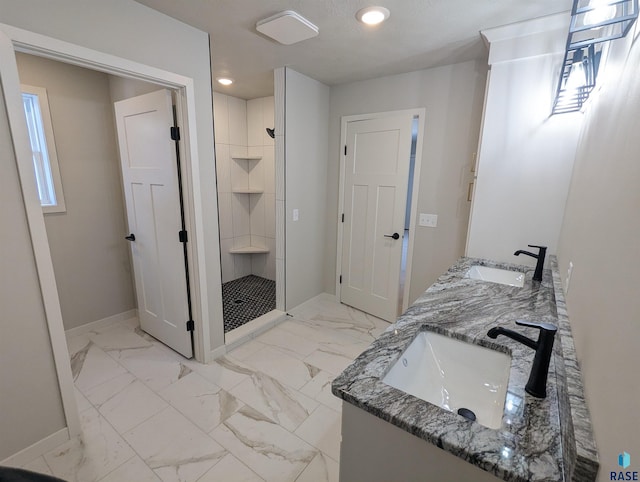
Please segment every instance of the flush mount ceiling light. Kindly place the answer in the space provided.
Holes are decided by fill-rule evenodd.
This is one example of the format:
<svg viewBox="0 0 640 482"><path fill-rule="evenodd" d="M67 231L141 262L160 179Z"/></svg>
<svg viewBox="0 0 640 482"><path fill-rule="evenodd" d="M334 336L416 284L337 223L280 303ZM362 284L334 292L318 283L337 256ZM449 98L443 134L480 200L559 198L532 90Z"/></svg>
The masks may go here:
<svg viewBox="0 0 640 482"><path fill-rule="evenodd" d="M320 33L318 27L300 15L293 11L288 10L259 21L256 24L257 31L285 45L290 45L316 36Z"/></svg>
<svg viewBox="0 0 640 482"><path fill-rule="evenodd" d="M219 81L217 82L225 86L231 85L233 83L233 79L224 77L220 77L215 80Z"/></svg>
<svg viewBox="0 0 640 482"><path fill-rule="evenodd" d="M363 8L356 13L356 17L359 21L368 25L377 25L388 19L390 15L390 11L384 7L376 6L371 7Z"/></svg>

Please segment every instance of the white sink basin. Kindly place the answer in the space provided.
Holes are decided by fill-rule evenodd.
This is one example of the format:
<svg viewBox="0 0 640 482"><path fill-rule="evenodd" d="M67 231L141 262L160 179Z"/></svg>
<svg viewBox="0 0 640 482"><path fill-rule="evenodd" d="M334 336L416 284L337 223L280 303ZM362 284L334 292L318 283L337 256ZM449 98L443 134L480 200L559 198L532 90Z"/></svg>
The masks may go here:
<svg viewBox="0 0 640 482"><path fill-rule="evenodd" d="M506 270L476 265L470 268L464 276L468 278L502 284L511 286L522 287L524 286L524 280L525 276L522 272Z"/></svg>
<svg viewBox="0 0 640 482"><path fill-rule="evenodd" d="M382 380L386 384L455 413L463 407L474 412L477 422L494 430L501 427L510 368L510 356L504 353L444 336L436 333L425 331L418 334Z"/></svg>

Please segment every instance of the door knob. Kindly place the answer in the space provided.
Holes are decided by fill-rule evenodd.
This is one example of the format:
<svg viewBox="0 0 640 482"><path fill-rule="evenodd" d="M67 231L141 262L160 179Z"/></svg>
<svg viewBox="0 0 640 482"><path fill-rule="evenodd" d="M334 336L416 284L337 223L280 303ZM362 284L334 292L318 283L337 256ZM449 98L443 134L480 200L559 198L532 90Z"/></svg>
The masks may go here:
<svg viewBox="0 0 640 482"><path fill-rule="evenodd" d="M136 239L134 234L132 232L130 235L126 236L125 237L126 240L131 241L135 241L135 239Z"/></svg>
<svg viewBox="0 0 640 482"><path fill-rule="evenodd" d="M392 239L396 240L400 238L400 236L397 232L392 235L384 235L384 237L394 238Z"/></svg>

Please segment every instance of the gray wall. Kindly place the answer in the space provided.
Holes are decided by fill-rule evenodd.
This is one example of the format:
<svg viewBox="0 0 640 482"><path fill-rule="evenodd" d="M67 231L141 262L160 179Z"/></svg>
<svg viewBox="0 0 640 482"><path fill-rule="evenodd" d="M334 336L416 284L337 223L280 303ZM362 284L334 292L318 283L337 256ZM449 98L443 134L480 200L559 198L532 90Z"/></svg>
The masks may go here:
<svg viewBox="0 0 640 482"><path fill-rule="evenodd" d="M209 323L212 348L224 344L222 313L217 202L215 191L215 182L211 79L208 35L203 32L131 0L57 0L53 2L46 0L0 0L0 22L4 23L161 69L194 79L195 115L199 161L199 190L202 202L199 211L202 222L202 237L208 241L202 246L198 246L198 254L206 267L200 276L207 281L206 291L200 294L206 299L209 311L208 319L195 321Z"/></svg>
<svg viewBox="0 0 640 482"><path fill-rule="evenodd" d="M329 87L286 67L285 114L285 131L286 141L285 154L286 164L285 168L286 188L285 204L286 256L286 304L288 310L323 292L323 275L326 263L324 246L327 217L326 208L329 108ZM292 222L292 209L299 209L299 221Z"/></svg>
<svg viewBox="0 0 640 482"><path fill-rule="evenodd" d="M123 238L126 233L125 208L123 200L119 158L117 153L113 113L107 74L25 54L16 54L21 83L46 88L49 102L66 205L66 212L45 214L45 221L65 329L72 328L136 308L132 278L129 246Z"/></svg>
<svg viewBox="0 0 640 482"><path fill-rule="evenodd" d="M162 88L157 85L136 79L132 79L108 75L109 81L109 89L111 101L113 103L122 100L142 95L156 91Z"/></svg>
<svg viewBox="0 0 640 482"><path fill-rule="evenodd" d="M559 245L558 257L561 274L565 280L569 261L574 265L566 300L601 462L599 481L609 480L610 471L623 470L617 466L617 455L624 450L632 455L632 465L628 470L638 470L638 462L633 461L634 454L640 454L640 442L636 412L640 395L638 368L640 364L640 304L638 274L640 270L640 165L638 158L640 143L638 116L640 109L640 81L637 74L640 61L640 44L637 39L631 47L632 31L626 39L613 42L609 57L602 73L606 81L587 107L581 136L578 147Z"/></svg>
<svg viewBox="0 0 640 482"><path fill-rule="evenodd" d="M2 170L0 177L0 255L0 352L2 359L0 366L0 452L0 461L65 427L66 423L63 411L36 268L16 166L2 92L0 90L0 159Z"/></svg>
<svg viewBox="0 0 640 482"><path fill-rule="evenodd" d="M418 212L438 214L438 228L417 227L412 267L410 302L414 301L443 272L464 253L464 249L470 205L467 201L467 190L471 175L472 156L477 146L486 77L485 62L468 62L442 67L331 87L327 205L327 227L325 236L326 256L324 290L335 294L339 174L340 166L340 125L342 116L426 107L426 118L419 192L412 195L418 196Z"/></svg>

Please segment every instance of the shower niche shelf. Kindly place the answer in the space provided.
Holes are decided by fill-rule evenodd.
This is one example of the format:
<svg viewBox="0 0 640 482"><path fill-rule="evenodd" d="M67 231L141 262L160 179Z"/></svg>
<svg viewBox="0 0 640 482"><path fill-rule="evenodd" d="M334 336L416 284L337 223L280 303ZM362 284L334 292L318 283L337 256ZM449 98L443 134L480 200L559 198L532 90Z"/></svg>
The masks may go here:
<svg viewBox="0 0 640 482"><path fill-rule="evenodd" d="M234 193L241 194L260 194L264 192L264 190L263 189L245 188L235 188L231 191Z"/></svg>
<svg viewBox="0 0 640 482"><path fill-rule="evenodd" d="M235 254L262 254L270 252L268 248L257 247L251 246L245 246L247 247L234 248L230 249L228 253Z"/></svg>
<svg viewBox="0 0 640 482"><path fill-rule="evenodd" d="M244 255L261 254L270 253L268 248L252 246L245 246L242 247L228 249L230 254ZM246 186L248 187L240 187L232 188L232 193L240 195L259 195L265 192L263 188L254 188ZM252 161L259 162L262 158L262 156L232 156L232 159L236 161ZM241 165L246 171L246 181L249 185L249 172L254 164L248 163L241 163ZM251 211L253 206L249 207Z"/></svg>
<svg viewBox="0 0 640 482"><path fill-rule="evenodd" d="M237 160L256 161L258 161L262 159L262 156L247 156L239 157L235 156L231 159Z"/></svg>

